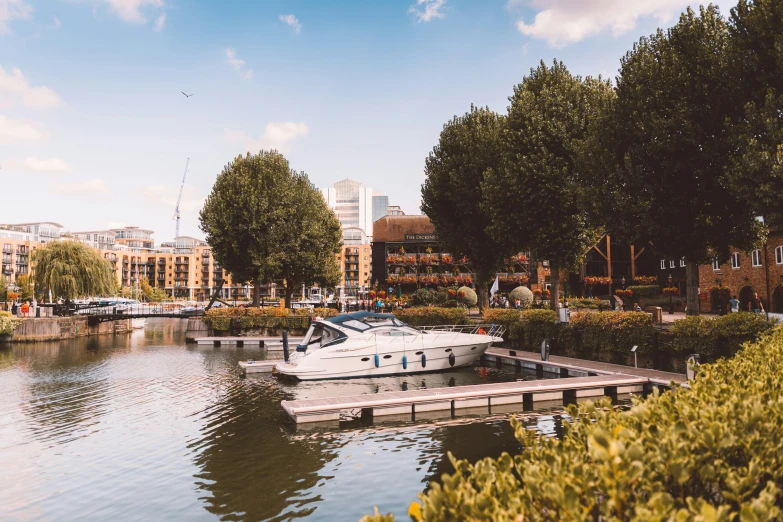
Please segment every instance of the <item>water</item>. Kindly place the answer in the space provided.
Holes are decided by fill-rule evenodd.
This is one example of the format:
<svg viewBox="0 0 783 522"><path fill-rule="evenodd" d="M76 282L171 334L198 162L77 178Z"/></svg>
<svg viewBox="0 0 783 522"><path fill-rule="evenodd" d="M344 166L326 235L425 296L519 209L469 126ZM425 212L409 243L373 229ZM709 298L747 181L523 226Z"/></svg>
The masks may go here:
<svg viewBox="0 0 783 522"><path fill-rule="evenodd" d="M147 329L127 336L104 336L58 343L2 346L0 354L0 520L326 520L356 520L377 505L382 512L393 511L399 520L407 520L406 507L431 481L452 470L446 452L472 460L520 450L508 422L509 415L373 424L351 421L338 426L297 429L280 407L280 400L337 395L514 380L522 375L493 369L487 374L474 368L413 377L301 383L281 382L267 373L243 377L236 364L240 360L265 357L260 349L200 348L184 343L184 320L150 319ZM529 428L556 435L564 419L555 411L524 415Z"/></svg>

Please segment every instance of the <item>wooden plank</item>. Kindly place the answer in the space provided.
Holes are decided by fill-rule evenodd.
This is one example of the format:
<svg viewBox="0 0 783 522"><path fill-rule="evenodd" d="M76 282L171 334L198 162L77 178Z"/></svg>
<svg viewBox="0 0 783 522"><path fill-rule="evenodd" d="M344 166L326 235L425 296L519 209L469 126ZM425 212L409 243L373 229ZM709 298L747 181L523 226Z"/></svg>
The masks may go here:
<svg viewBox="0 0 783 522"><path fill-rule="evenodd" d="M502 398L514 397L513 401L521 403L523 394L532 393L535 400L549 400L562 396L562 392L568 390L599 390L597 395L602 395L602 390L606 387L640 386L648 382L647 379L626 375L600 375L600 376L499 383L420 390L415 390L289 401L281 401L282 408L298 423L322 420L325 415L338 413L344 410L354 410L367 409L392 411L406 411L404 407L413 405L416 412L443 410L451 410L453 400L455 408L464 405L476 406L491 403L493 399L500 398L497 403L506 403Z"/></svg>

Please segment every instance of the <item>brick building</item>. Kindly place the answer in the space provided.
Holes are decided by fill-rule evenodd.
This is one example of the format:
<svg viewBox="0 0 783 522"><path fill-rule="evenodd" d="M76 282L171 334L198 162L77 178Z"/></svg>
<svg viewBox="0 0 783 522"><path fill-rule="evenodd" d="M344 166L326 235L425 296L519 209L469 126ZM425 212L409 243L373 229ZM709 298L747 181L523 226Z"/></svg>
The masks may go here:
<svg viewBox="0 0 783 522"><path fill-rule="evenodd" d="M717 304L710 299L710 290L713 286L728 288L732 295L736 295L740 302L740 310L747 310L747 303L756 291L759 295L766 311L774 313L783 313L783 232L778 231L770 234L766 244L748 253L732 248L729 260L722 264L716 261L709 265L700 265L699 270L699 278L701 293L701 311L717 311Z"/></svg>

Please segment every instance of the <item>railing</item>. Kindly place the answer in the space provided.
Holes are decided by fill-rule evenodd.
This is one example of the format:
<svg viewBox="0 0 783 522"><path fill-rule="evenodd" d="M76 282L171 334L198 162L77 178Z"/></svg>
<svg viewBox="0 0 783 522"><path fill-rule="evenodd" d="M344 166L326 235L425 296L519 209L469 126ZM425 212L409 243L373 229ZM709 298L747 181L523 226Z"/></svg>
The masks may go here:
<svg viewBox="0 0 783 522"><path fill-rule="evenodd" d="M486 335L497 337L502 337L506 330L505 325L493 324L472 324L468 325L449 325L427 326L418 327L420 331L443 333L449 332L458 333Z"/></svg>
<svg viewBox="0 0 783 522"><path fill-rule="evenodd" d="M112 303L100 302L102 303L80 304L82 303L40 305L44 307L52 307L54 316L125 316L130 318L135 317L176 316L188 317L204 315L203 307L183 307L177 304L169 303L125 305L121 303Z"/></svg>

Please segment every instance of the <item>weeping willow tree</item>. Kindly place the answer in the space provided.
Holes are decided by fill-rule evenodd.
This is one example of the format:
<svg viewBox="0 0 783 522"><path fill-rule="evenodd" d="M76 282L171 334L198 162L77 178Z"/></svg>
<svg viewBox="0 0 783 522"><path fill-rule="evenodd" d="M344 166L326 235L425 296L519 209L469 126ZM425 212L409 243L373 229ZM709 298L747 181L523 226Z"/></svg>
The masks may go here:
<svg viewBox="0 0 783 522"><path fill-rule="evenodd" d="M49 243L44 247L33 252L32 257L34 268L34 279L38 293L50 290L53 298L71 299L83 296L104 296L113 294L116 288L115 281L110 263L104 259L94 250L88 246L79 242L66 240Z"/></svg>

